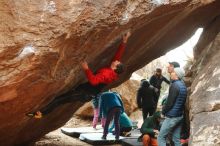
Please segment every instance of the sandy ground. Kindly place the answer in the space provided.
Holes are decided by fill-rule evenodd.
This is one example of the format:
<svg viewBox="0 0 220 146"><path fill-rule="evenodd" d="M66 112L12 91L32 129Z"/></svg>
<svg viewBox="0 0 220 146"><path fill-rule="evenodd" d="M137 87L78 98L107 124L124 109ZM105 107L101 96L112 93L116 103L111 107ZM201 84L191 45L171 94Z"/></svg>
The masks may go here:
<svg viewBox="0 0 220 146"><path fill-rule="evenodd" d="M39 141L35 143L35 146L90 146L90 145L86 143L81 141L77 138L74 138L66 135L61 132L60 128L56 130L51 132L46 135ZM77 118L79 117L74 116L70 121L68 121L64 127L75 127L86 126L90 126L90 121L88 120L84 120Z"/></svg>
<svg viewBox="0 0 220 146"><path fill-rule="evenodd" d="M74 138L66 135L61 132L60 128L56 130L51 132L46 135L41 139L37 142L36 142L34 146L92 146L89 144L79 140L78 138ZM91 126L92 121L90 120L84 120L79 118L75 116L71 119L71 120L67 122L65 126L62 127L76 127L87 126ZM142 116L140 111L136 111L138 112L135 112L130 116L133 121L139 121L139 124L138 124L140 127L142 120ZM107 145L110 146L121 146L119 145Z"/></svg>

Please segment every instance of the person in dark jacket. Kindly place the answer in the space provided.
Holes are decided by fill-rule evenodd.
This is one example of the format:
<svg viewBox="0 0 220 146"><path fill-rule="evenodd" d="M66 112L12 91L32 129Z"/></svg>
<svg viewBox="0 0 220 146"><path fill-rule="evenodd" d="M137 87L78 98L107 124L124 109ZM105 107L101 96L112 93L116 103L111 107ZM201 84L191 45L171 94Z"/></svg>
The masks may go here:
<svg viewBox="0 0 220 146"><path fill-rule="evenodd" d="M162 114L158 111L154 113L153 116L151 116L145 119L143 124L142 125L140 130L142 134L138 139L140 142L142 138L142 141L144 146L158 146L158 145L156 137L158 135L160 126L161 115Z"/></svg>
<svg viewBox="0 0 220 146"><path fill-rule="evenodd" d="M162 75L162 69L158 68L157 67L155 74L151 76L150 80L150 84L156 88L157 89L157 93L156 104L157 105L159 99L160 93L162 82L167 82L165 83L170 84L170 81ZM156 109L155 110L156 112Z"/></svg>
<svg viewBox="0 0 220 146"><path fill-rule="evenodd" d="M152 116L155 110L157 95L157 94L153 86L150 86L150 83L146 80L142 80L141 85L137 92L137 102L138 108L142 108L142 113L143 119L144 121L147 117L149 113L149 116Z"/></svg>
<svg viewBox="0 0 220 146"><path fill-rule="evenodd" d="M109 125L113 117L114 117L115 133L115 139L118 140L119 140L120 130L120 126L119 122L120 114L124 112L124 108L123 103L119 94L115 92L105 92L101 94L100 103L100 109L99 116L102 117L102 116L106 117L106 121L103 133L102 139L106 139L108 132Z"/></svg>
<svg viewBox="0 0 220 146"><path fill-rule="evenodd" d="M41 116L48 114L54 110L57 107L63 104L74 102L78 99L81 101L85 102L90 100L96 96L102 91L105 86L109 84L118 79L118 75L122 73L124 70L124 66L121 62L122 55L124 54L126 44L131 34L132 33L128 32L127 33L123 35L121 44L120 45L112 60L110 66L99 69L95 74L92 72L88 65L85 61L81 62L81 65L85 73L88 80L86 83L79 85L76 89L72 90L72 93L66 93L61 95L57 97L51 102L46 106L44 107L39 111L32 113L27 113L26 115L30 117L33 117L39 119L43 117Z"/></svg>
<svg viewBox="0 0 220 146"><path fill-rule="evenodd" d="M163 115L165 115L165 119L160 130L160 132L158 136L158 140L159 146L165 146L166 144L166 138L170 132L171 135L172 133L172 139L175 145L176 146L181 146L180 141L181 123L182 125L184 106L186 101L187 95L187 90L185 85L182 79L184 76L184 70L180 68L174 68L174 70L171 74L171 78L172 82L170 87L168 96L164 106L162 110Z"/></svg>

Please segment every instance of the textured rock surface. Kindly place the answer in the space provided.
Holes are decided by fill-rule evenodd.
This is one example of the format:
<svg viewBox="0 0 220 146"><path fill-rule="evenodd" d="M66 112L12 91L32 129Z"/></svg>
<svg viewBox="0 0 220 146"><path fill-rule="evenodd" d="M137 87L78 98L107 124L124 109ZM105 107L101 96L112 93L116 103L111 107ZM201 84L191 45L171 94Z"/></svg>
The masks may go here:
<svg viewBox="0 0 220 146"><path fill-rule="evenodd" d="M36 120L25 117L25 113L36 110L46 105L55 97L75 87L79 84L85 81L85 77L80 68L79 62L84 59L88 61L93 70L97 69L108 64L119 42L119 35L131 27L133 33L128 43L127 51L123 57L123 61L127 67L126 72L121 77L119 81L111 86L118 85L129 77L132 72L142 67L153 59L157 58L169 50L179 45L192 35L197 28L207 26L219 13L220 1L216 0L174 0L164 1L161 4L156 1L140 0L136 1L130 0L126 1L122 0L109 0L104 2L101 0L92 1L88 0L28 0L21 0L17 1L9 0L1 0L0 3L0 72L0 117L0 144L5 146L26 143L37 139L50 131L55 129L64 124L83 103L77 101L74 103L63 106L41 120Z"/></svg>
<svg viewBox="0 0 220 146"><path fill-rule="evenodd" d="M211 24L205 28L204 33L196 47L197 54L196 58L197 58L195 65L193 66L194 70L194 74L195 78L191 87L192 91L192 95L190 97L190 107L191 129L191 145L195 146L199 145L200 146L215 146L220 145L220 121L219 117L220 111L220 98L219 100L220 92L220 64L219 60L220 56L220 27L219 29L220 23L220 17L217 17Z"/></svg>

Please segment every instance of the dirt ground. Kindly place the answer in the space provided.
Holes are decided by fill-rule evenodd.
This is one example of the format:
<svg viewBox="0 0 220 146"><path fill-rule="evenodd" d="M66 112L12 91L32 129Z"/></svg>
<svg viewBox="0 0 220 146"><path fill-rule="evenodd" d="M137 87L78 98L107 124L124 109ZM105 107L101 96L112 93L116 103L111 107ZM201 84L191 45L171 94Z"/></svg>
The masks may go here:
<svg viewBox="0 0 220 146"><path fill-rule="evenodd" d="M77 138L74 138L66 135L61 132L60 128L56 130L51 132L46 135L41 139L37 142L36 142L34 146L91 146L91 145L82 141ZM76 116L74 116L71 120L67 122L65 126L62 127L69 127L69 128L73 127L90 126L91 126L92 122L91 120L85 120L81 119ZM141 122L142 116L140 111L136 111L138 112L135 112L130 116L133 121L139 121L139 124L138 124L140 127L142 120ZM119 145L107 145L110 146L121 146Z"/></svg>

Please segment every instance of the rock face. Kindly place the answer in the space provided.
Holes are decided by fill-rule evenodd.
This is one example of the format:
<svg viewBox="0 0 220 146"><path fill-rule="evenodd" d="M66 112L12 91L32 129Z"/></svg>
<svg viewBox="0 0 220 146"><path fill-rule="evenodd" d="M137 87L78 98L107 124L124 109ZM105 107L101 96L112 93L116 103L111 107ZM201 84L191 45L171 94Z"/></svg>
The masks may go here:
<svg viewBox="0 0 220 146"><path fill-rule="evenodd" d="M67 92L81 83L86 82L85 77L79 65L80 61L86 59L91 67L94 71L99 68L108 65L119 43L120 35L130 28L132 29L132 35L127 45L128 46L122 60L126 66L126 72L121 76L119 81L109 86L110 87L118 85L129 78L132 72L142 67L147 63L179 45L188 39L198 27L206 27L212 22L220 12L220 0L168 0L159 1L141 0L136 1L130 0L109 0L104 2L100 0L93 1L87 0L40 0L36 1L32 0L21 0L17 1L7 0L0 0L0 33L0 63L0 134L0 145L21 145L36 140L45 134L63 125L83 103L77 100L73 103L62 106L41 120L28 119L25 115L25 113L38 110L46 105L55 97ZM195 108L193 113L201 111ZM208 101L203 96L204 102ZM203 48L200 50L207 50L207 48Z"/></svg>
<svg viewBox="0 0 220 146"><path fill-rule="evenodd" d="M215 146L220 145L220 121L219 117L220 113L220 98L219 100L220 92L220 64L219 60L220 56L220 17L217 17L212 23L204 29L204 33L196 47L195 52L196 56L196 61L193 67L194 75L194 80L191 87L190 106L191 130L191 145L207 146Z"/></svg>

